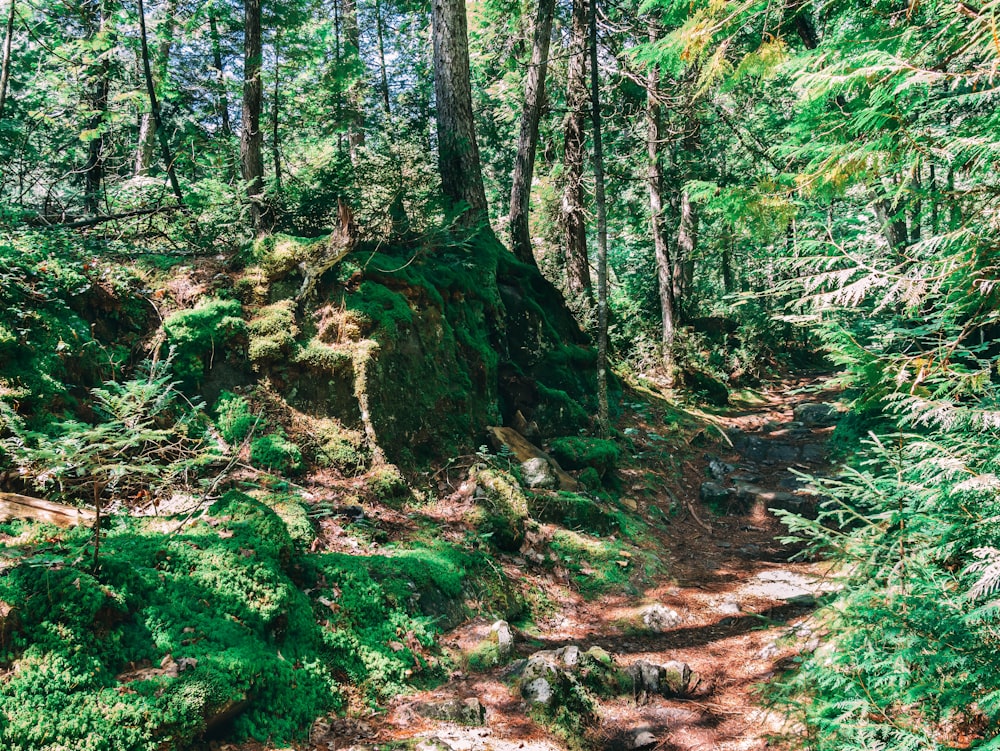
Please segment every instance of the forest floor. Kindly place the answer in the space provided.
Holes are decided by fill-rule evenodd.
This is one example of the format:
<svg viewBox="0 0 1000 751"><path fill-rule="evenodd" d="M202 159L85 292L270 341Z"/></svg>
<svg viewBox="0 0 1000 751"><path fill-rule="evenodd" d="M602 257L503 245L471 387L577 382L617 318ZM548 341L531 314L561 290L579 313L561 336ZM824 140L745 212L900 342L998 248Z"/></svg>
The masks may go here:
<svg viewBox="0 0 1000 751"><path fill-rule="evenodd" d="M779 541L786 529L768 508L775 505L805 512L812 504L796 472L820 475L829 469L826 444L833 426L800 419L792 412L797 405L835 402L838 395L818 376L787 378L758 392L752 402L742 402L710 418L727 436L719 441L702 435L688 457L675 461L672 489L662 491L668 497L637 502L637 514L650 515L654 501L677 510L662 524L649 526L668 573L640 594L612 593L589 601L573 589L563 571L526 566L522 556L501 557L499 563L524 586L545 592L551 602L527 629L514 629L516 657L576 644L582 651L596 644L609 652L622 667L641 659L658 665L675 659L687 663L695 675L690 690L681 698L633 696L600 700L597 725L586 732L589 747L612 750L653 749L660 751L745 751L769 747L770 737L796 733L780 713L766 709L759 688L794 662L797 655L818 648L823 632L812 618L817 596L831 588L828 564L789 560L795 551ZM431 691L400 696L375 715L317 721L303 749L381 751L406 747L424 751L560 751L573 746L530 717L527 705L509 679L508 666L484 672L456 669L446 683ZM419 706L477 699L485 709L485 724L466 726L425 718ZM492 620L476 619L442 636L442 645L460 659L489 637ZM700 490L706 480L731 489L726 499L711 505L702 502ZM656 605L667 621L656 628L643 628L643 614ZM264 746L212 743L217 751L253 751ZM641 477L643 467L622 470L625 489ZM635 416L633 433L644 429L643 420Z"/></svg>

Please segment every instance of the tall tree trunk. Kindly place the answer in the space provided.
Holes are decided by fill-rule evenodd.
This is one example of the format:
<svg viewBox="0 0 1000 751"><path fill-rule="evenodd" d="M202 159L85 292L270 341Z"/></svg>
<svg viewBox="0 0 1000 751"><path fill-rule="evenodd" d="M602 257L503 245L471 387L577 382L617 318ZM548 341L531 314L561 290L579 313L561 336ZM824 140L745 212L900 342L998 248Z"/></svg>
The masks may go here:
<svg viewBox="0 0 1000 751"><path fill-rule="evenodd" d="M84 200L87 211L92 214L98 214L100 210L101 192L104 175L104 125L107 115L110 86L110 66L106 50L98 50L97 62L88 72L88 90L86 106L91 114L87 122L87 128L91 133L87 153L87 160L83 170L85 179ZM91 39L95 39L105 31L109 15L106 0L88 0L84 6Z"/></svg>
<svg viewBox="0 0 1000 751"><path fill-rule="evenodd" d="M250 202L252 226L259 233L263 228L264 215L262 137L260 122L262 99L262 86L261 67L262 63L261 0L244 0L245 33L244 40L244 76L240 154L242 175Z"/></svg>
<svg viewBox="0 0 1000 751"><path fill-rule="evenodd" d="M271 115L271 137L272 159L275 178L275 189L279 198L282 192L282 173L280 153L279 125L280 119L280 30L276 30L274 47L275 65Z"/></svg>
<svg viewBox="0 0 1000 751"><path fill-rule="evenodd" d="M216 16L212 12L209 16L210 33L212 46L213 62L215 68L218 91L217 109L220 120L221 133L225 137L229 137L232 133L229 112L229 102L223 64L221 42Z"/></svg>
<svg viewBox="0 0 1000 751"><path fill-rule="evenodd" d="M138 0L141 50L143 69L150 106L153 131L158 134L162 157L172 190L179 204L183 204L183 197L176 174L171 156L167 134L163 127L161 113L155 90L154 82L151 69L145 20L145 11L143 0ZM164 61L169 53L169 40L164 50L164 43L161 42L160 51ZM167 11L172 17L175 4L171 1L167 6ZM145 169L148 173L148 163Z"/></svg>
<svg viewBox="0 0 1000 751"><path fill-rule="evenodd" d="M513 253L523 262L535 264L528 223L531 186L537 146L539 121L544 97L549 48L555 0L538 0L531 60L527 71L524 109L522 115L511 192L509 221Z"/></svg>
<svg viewBox="0 0 1000 751"><path fill-rule="evenodd" d="M601 435L605 437L610 434L610 424L608 394L608 266L607 225L600 101L597 37L597 0L590 0L590 71L593 138L593 159L595 182L595 197L597 220L598 250L597 263L598 285L598 310L597 355L598 428Z"/></svg>
<svg viewBox="0 0 1000 751"><path fill-rule="evenodd" d="M6 102L9 83L10 69L12 53L12 42L16 12L16 0L10 0L2 53L2 63L0 63L0 118L2 118Z"/></svg>
<svg viewBox="0 0 1000 751"><path fill-rule="evenodd" d="M675 252L673 262L673 288L676 313L680 313L681 305L687 294L693 275L693 260L698 238L698 218L697 207L691 202L689 193L686 189L682 189L679 201L679 218Z"/></svg>
<svg viewBox="0 0 1000 751"><path fill-rule="evenodd" d="M390 95L387 73L386 59L385 55L383 21L381 9L381 0L375 0L375 14L377 43L379 59L380 85L380 92L384 113L387 117L391 116Z"/></svg>
<svg viewBox="0 0 1000 751"><path fill-rule="evenodd" d="M432 0L432 16L433 52L439 166L444 194L454 206L465 205L469 209L465 221L471 225L487 218L487 205L473 118L469 65L465 0Z"/></svg>
<svg viewBox="0 0 1000 751"><path fill-rule="evenodd" d="M150 111L143 113L141 120L134 169L135 176L145 176L149 174L157 141L157 133L161 130L160 116L152 111L155 98L155 90L151 89L147 79L147 92L150 98ZM164 16L160 23L167 24L166 33L161 33L157 49L157 57L155 62L156 72L155 78L149 79L162 81L166 77L173 38L174 19L176 14L176 0L168 0L164 5ZM148 51L148 39L143 11L143 1L139 0L143 75L146 76L150 63Z"/></svg>
<svg viewBox="0 0 1000 751"><path fill-rule="evenodd" d="M360 30L358 21L356 0L340 0L344 47L342 60L346 63L349 82L347 90L348 118L348 144L352 164L356 164L358 159L358 149L365 144L364 119L362 108L363 91L362 70L360 59Z"/></svg>
<svg viewBox="0 0 1000 751"><path fill-rule="evenodd" d="M650 227L654 248L661 316L660 360L668 382L673 382L674 359L673 354L675 331L672 267L669 249L663 225L662 172L658 151L661 138L661 106L659 100L659 69L653 64L647 76L647 154L648 162L647 175L650 209ZM650 42L655 42L657 37L655 27L650 26Z"/></svg>
<svg viewBox="0 0 1000 751"><path fill-rule="evenodd" d="M584 124L588 97L586 83L587 15L586 0L573 0L567 76L567 112L564 128L564 171L565 179L561 215L565 234L566 280L569 291L589 302L592 288L586 233L586 215L584 209L583 169L585 150Z"/></svg>

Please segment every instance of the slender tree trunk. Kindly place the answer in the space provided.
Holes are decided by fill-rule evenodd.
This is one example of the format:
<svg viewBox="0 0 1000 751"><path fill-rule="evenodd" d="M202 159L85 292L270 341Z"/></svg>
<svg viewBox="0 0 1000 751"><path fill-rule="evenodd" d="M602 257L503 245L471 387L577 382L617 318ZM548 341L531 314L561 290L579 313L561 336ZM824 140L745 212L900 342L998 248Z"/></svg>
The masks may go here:
<svg viewBox="0 0 1000 751"><path fill-rule="evenodd" d="M698 216L697 207L691 202L689 192L682 187L678 201L679 220L673 264L673 281L675 312L679 317L689 288L693 279L694 259L698 236ZM700 145L700 125L694 113L689 113L688 118L687 129L682 141L682 149L689 154L696 151ZM692 161L689 156L683 161L686 163ZM686 177L686 168L681 171Z"/></svg>
<svg viewBox="0 0 1000 751"><path fill-rule="evenodd" d="M228 138L232 133L229 112L229 102L223 64L220 36L216 17L213 12L209 17L209 22L213 56L213 63L215 68L218 91L217 109L220 120L221 135Z"/></svg>
<svg viewBox="0 0 1000 751"><path fill-rule="evenodd" d="M360 30L358 21L356 0L340 0L344 47L343 58L348 67L347 72L349 79L347 91L347 103L349 108L348 143L352 163L356 165L358 158L358 149L365 144L364 119L362 108L362 72L359 53L360 47Z"/></svg>
<svg viewBox="0 0 1000 751"><path fill-rule="evenodd" d="M84 200L87 211L92 214L100 213L101 191L104 175L104 140L103 126L107 116L108 102L110 87L110 68L107 54L101 53L95 66L88 72L89 84L87 107L91 114L87 122L87 129L95 133L88 142L88 157L83 170L85 179ZM106 0L88 0L85 7L91 40L95 38L105 30L109 14Z"/></svg>
<svg viewBox="0 0 1000 751"><path fill-rule="evenodd" d="M380 91L384 113L387 117L391 116L389 83L388 82L386 60L385 56L383 23L380 0L375 0L375 14L377 43L379 59L380 85Z"/></svg>
<svg viewBox="0 0 1000 751"><path fill-rule="evenodd" d="M262 133L260 127L262 99L262 78L261 74L262 54L261 19L261 0L244 0L245 31L244 44L244 77L241 136L241 170L251 208L251 221L255 231L260 232L263 228L264 209L263 182Z"/></svg>
<svg viewBox="0 0 1000 751"><path fill-rule="evenodd" d="M919 242L921 238L922 230L921 224L922 220L922 203L921 194L923 189L922 182L922 166L920 158L918 156L913 167L910 184L914 195L913 208L909 218L909 240L911 244Z"/></svg>
<svg viewBox="0 0 1000 751"><path fill-rule="evenodd" d="M662 172L658 151L661 138L661 106L659 100L659 70L654 64L647 75L647 154L648 160L647 177L650 207L650 226L655 255L661 316L660 360L668 382L672 382L674 366L673 353L675 333L672 267L669 249L663 225ZM655 42L657 37L655 27L650 26L650 42Z"/></svg>
<svg viewBox="0 0 1000 751"><path fill-rule="evenodd" d="M155 91L150 89L147 80L147 92L150 96L150 111L143 113L141 120L134 170L135 176L145 176L149 174L156 148L157 135L161 130L160 116L152 111L155 98ZM166 77L172 43L174 20L176 13L176 0L168 0L164 6L164 17L160 23L167 24L166 33L160 34L160 40L157 46L156 75L152 80L163 81ZM143 11L143 2L140 0L141 57L144 77L150 65L148 50L148 38Z"/></svg>
<svg viewBox="0 0 1000 751"><path fill-rule="evenodd" d="M275 179L275 190L280 197L282 190L282 170L281 166L279 133L280 111L280 30L276 30L274 47L275 65L271 115L271 137L272 157Z"/></svg>
<svg viewBox="0 0 1000 751"><path fill-rule="evenodd" d="M593 159L595 182L595 199L597 219L598 251L597 263L598 285L597 385L598 397L598 428L601 435L605 437L610 433L610 422L608 396L608 248L606 207L600 101L597 38L597 0L590 0L590 71L593 139Z"/></svg>
<svg viewBox="0 0 1000 751"><path fill-rule="evenodd" d="M0 118L2 118L6 102L9 83L10 69L12 53L12 42L14 27L16 16L16 0L10 0L2 53L2 63L0 63Z"/></svg>
<svg viewBox="0 0 1000 751"><path fill-rule="evenodd" d="M569 292L590 302L592 286L587 246L583 175L585 147L584 127L588 97L586 85L587 17L586 0L573 0L567 76L567 114L564 127L564 167L565 181L562 203L562 219L565 235L566 279Z"/></svg>
<svg viewBox="0 0 1000 751"><path fill-rule="evenodd" d="M528 220L531 188L538 138L539 121L544 97L549 48L555 0L538 0L531 61L527 72L524 109L522 115L511 192L509 221L513 253L522 261L531 264L536 263L532 249Z"/></svg>
<svg viewBox="0 0 1000 751"><path fill-rule="evenodd" d="M183 197L174 168L167 135L162 123L162 119L151 69L145 20L145 11L143 0L138 0L141 50L144 76L150 105L151 115L154 131L158 134L162 157L172 190L179 204L183 204ZM164 60L169 53L169 41L165 47L162 42L160 50ZM174 3L170 2L167 7L168 14L173 15ZM145 171L148 172L148 164Z"/></svg>
<svg viewBox="0 0 1000 751"><path fill-rule="evenodd" d="M932 234L936 235L939 230L939 196L937 192L936 172L933 160L929 165L929 195L931 202L931 222Z"/></svg>
<svg viewBox="0 0 1000 751"><path fill-rule="evenodd" d="M454 206L465 205L469 209L465 220L469 225L487 219L487 205L473 117L469 65L465 0L432 0L432 14L433 52L439 166L444 194Z"/></svg>

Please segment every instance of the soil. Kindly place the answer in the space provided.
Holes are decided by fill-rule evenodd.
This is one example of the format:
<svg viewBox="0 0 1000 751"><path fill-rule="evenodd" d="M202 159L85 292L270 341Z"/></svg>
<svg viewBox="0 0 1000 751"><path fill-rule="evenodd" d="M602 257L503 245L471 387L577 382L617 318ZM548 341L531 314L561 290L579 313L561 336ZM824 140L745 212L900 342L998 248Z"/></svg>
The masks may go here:
<svg viewBox="0 0 1000 751"><path fill-rule="evenodd" d="M570 588L558 570L534 569L520 557L501 558L502 565L524 585L541 587L554 602L528 633L516 632L516 653L523 658L539 650L578 645L582 650L596 645L608 650L623 667L639 659L657 664L680 659L697 675L684 698L633 696L600 701L598 726L588 732L588 746L613 751L640 748L662 751L746 751L767 748L771 736L796 732L782 715L763 707L759 688L791 664L797 654L817 649L824 634L812 617L818 595L833 588L827 563L792 559L796 550L779 542L786 529L768 508L772 501L806 511L811 501L797 472L817 475L829 470L824 446L833 428L794 422L793 410L798 404L836 401L837 395L820 376L785 380L759 393L759 399L711 417L722 440L702 435L686 460L671 457L673 486L662 486L658 495L635 500L638 512L651 518L655 507L675 510L666 523L653 527L670 575L638 596L621 594L588 601ZM405 746L444 751L561 751L570 745L530 718L527 705L505 678L503 667L482 674L456 670L449 681L432 691L397 697L384 711L369 716L317 721L306 749L352 749L367 751ZM418 704L477 698L486 709L485 725L469 727L427 719L414 710ZM489 637L490 621L478 618L443 636L442 644L458 656ZM674 613L676 622L659 632L643 627L642 613L654 604ZM700 501L700 488L706 480L737 490L710 508ZM639 488L643 482L643 467L622 472L625 488ZM265 747L216 743L214 749L251 751ZM640 436L651 427L635 416L629 433ZM449 533L447 506L438 510L445 534ZM330 533L330 539L347 539L340 528ZM398 514L391 522L405 525L405 515Z"/></svg>

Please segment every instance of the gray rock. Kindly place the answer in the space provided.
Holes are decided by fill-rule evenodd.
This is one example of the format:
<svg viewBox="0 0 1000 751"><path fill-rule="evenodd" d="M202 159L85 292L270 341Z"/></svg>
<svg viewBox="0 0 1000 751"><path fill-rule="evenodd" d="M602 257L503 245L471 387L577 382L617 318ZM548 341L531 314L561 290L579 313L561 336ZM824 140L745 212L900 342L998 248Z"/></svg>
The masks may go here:
<svg viewBox="0 0 1000 751"><path fill-rule="evenodd" d="M630 744L631 749L643 749L655 745L659 740L651 731L644 729L634 731Z"/></svg>
<svg viewBox="0 0 1000 751"><path fill-rule="evenodd" d="M727 600L720 605L717 609L719 613L727 616L740 615L741 609L738 603L731 600Z"/></svg>
<svg viewBox="0 0 1000 751"><path fill-rule="evenodd" d="M654 604L644 609L641 615L644 625L650 630L654 632L661 633L674 628L680 625L682 621L681 617L677 612L666 607L660 604Z"/></svg>
<svg viewBox="0 0 1000 751"><path fill-rule="evenodd" d="M735 470L735 466L722 461L715 456L705 455L708 462L707 467L709 472L713 479L720 482L724 480L727 475Z"/></svg>
<svg viewBox="0 0 1000 751"><path fill-rule="evenodd" d="M839 421L841 414L834 404L816 402L818 403L805 403L797 405L793 411L795 418L806 426L811 427L826 427L834 425Z"/></svg>
<svg viewBox="0 0 1000 751"><path fill-rule="evenodd" d="M535 704L547 705L553 700L554 692L551 684L549 680L543 677L539 677L527 682L522 686L521 691L522 697L530 703Z"/></svg>
<svg viewBox="0 0 1000 751"><path fill-rule="evenodd" d="M666 696L677 696L685 694L688 688L692 674L689 666L685 663L677 661L671 661L661 665L651 663L645 660L639 660L628 667L627 672L633 683L633 689L636 693L659 694Z"/></svg>
<svg viewBox="0 0 1000 751"><path fill-rule="evenodd" d="M633 683L633 689L635 693L643 693L656 694L660 693L661 682L660 678L661 674L661 666L649 662L645 660L639 660L628 667L627 672Z"/></svg>
<svg viewBox="0 0 1000 751"><path fill-rule="evenodd" d="M663 669L661 690L664 694L671 695L683 695L687 690L690 684L692 672L690 668L686 663L679 661L668 661L661 666Z"/></svg>
<svg viewBox="0 0 1000 751"><path fill-rule="evenodd" d="M767 459L768 442L757 436L747 436L745 440L741 440L739 444L733 444L749 461L759 462Z"/></svg>
<svg viewBox="0 0 1000 751"><path fill-rule="evenodd" d="M491 635L496 641L498 653L501 658L507 658L513 653L514 645L514 635L508 623L504 620L498 620L490 627Z"/></svg>
<svg viewBox="0 0 1000 751"><path fill-rule="evenodd" d="M455 699L422 702L415 704L413 708L416 713L424 717L445 722L452 722L463 725L483 725L486 717L486 709L477 698L468 698L463 700Z"/></svg>
<svg viewBox="0 0 1000 751"><path fill-rule="evenodd" d="M523 481L528 487L541 489L550 488L555 488L558 483L556 476L548 462L543 457L537 457L526 460L520 464Z"/></svg>
<svg viewBox="0 0 1000 751"><path fill-rule="evenodd" d="M700 488L699 496L702 502L710 504L725 503L729 498L731 491L715 482L703 482Z"/></svg>
<svg viewBox="0 0 1000 751"><path fill-rule="evenodd" d="M799 445L779 443L771 443L766 450L766 458L768 461L790 463L797 461L800 455L800 449Z"/></svg>
<svg viewBox="0 0 1000 751"><path fill-rule="evenodd" d="M828 447L824 444L804 444L802 447L802 459L806 461L822 461L826 459L828 454Z"/></svg>

